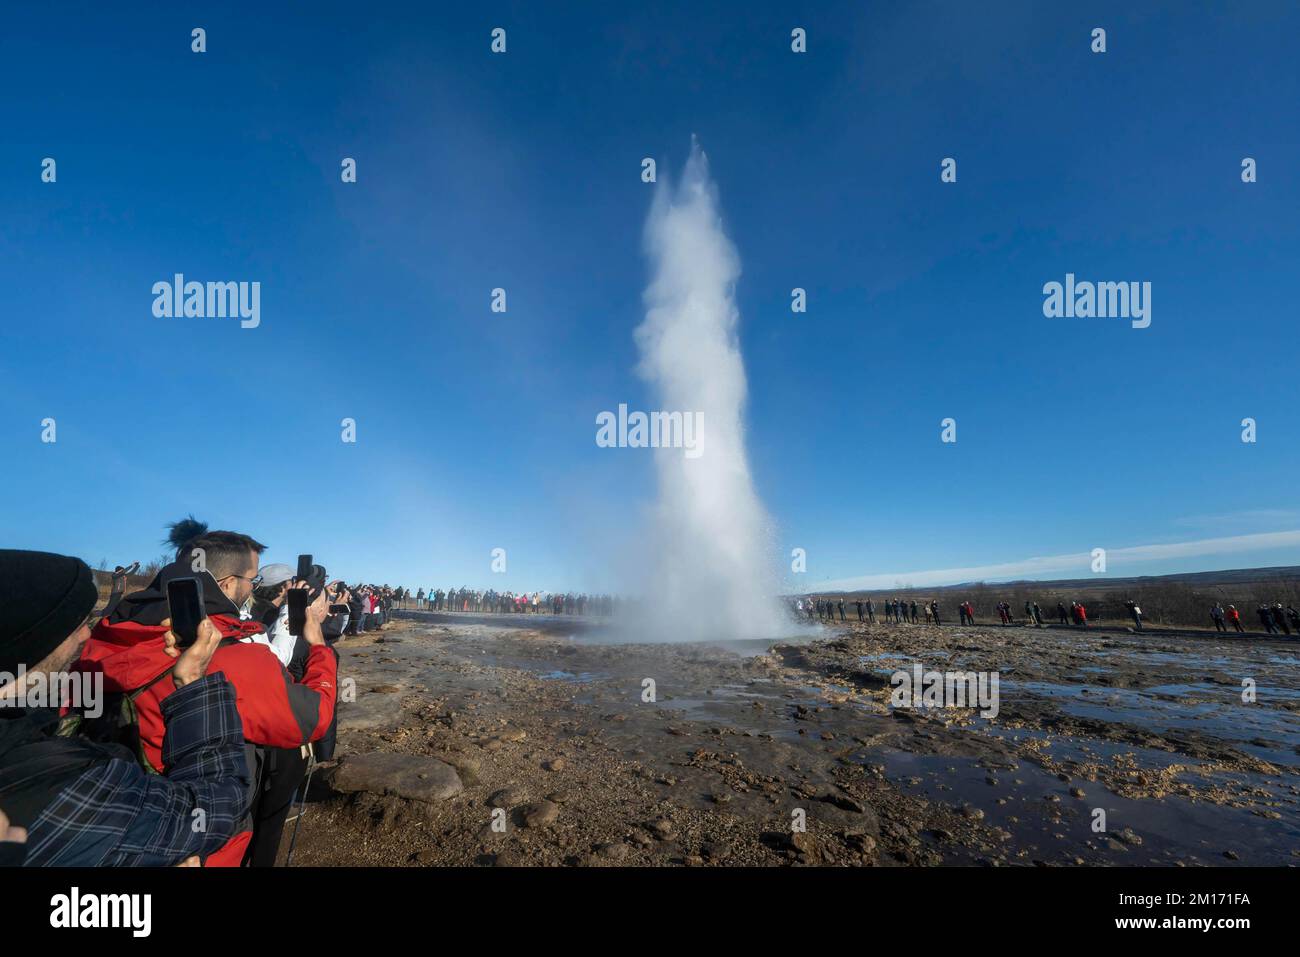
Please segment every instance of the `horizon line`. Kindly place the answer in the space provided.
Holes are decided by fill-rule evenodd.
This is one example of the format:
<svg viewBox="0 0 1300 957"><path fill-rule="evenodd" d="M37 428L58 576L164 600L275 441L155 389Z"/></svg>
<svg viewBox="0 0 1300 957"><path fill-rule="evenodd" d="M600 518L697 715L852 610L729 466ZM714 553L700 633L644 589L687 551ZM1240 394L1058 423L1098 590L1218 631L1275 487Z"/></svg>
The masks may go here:
<svg viewBox="0 0 1300 957"><path fill-rule="evenodd" d="M1092 572L1092 551L1035 557L1017 561L974 566L859 576L820 583L815 591L877 590L902 587L939 587L995 581L1051 581L1046 573L1078 571L1077 577L1110 577L1110 572ZM1134 546L1105 550L1107 569L1116 563L1138 563L1293 546L1300 547L1300 529L1286 531L1248 534L1183 542Z"/></svg>

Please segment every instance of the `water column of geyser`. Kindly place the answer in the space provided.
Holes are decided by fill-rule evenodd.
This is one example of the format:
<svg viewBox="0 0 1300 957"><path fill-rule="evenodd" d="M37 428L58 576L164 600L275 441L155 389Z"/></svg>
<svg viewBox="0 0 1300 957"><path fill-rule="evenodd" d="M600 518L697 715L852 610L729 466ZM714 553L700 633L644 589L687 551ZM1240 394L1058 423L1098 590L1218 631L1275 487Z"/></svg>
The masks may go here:
<svg viewBox="0 0 1300 957"><path fill-rule="evenodd" d="M652 278L644 293L645 317L633 334L641 356L636 372L653 386L659 410L699 416L698 456L687 455L682 448L657 448L654 453L659 487L650 540L651 554L639 612L647 640L684 641L778 637L784 625L776 597L775 555L768 517L752 483L745 445L743 414L748 387L737 335L739 313L734 300L734 286L741 273L738 253L724 231L706 157L695 140L679 185L658 184L643 238Z"/></svg>

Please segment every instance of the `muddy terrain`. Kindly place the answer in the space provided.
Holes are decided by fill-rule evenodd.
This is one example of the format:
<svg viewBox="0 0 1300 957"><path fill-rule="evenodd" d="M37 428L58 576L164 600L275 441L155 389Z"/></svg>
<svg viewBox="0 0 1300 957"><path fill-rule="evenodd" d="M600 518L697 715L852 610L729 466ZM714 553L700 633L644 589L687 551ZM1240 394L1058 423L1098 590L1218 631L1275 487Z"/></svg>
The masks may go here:
<svg viewBox="0 0 1300 957"><path fill-rule="evenodd" d="M1300 863L1300 642L1053 629L843 624L778 645L605 644L601 633L531 615L498 620L408 615L382 632L340 641L341 721L337 759L316 771L296 842L293 866L322 865L1076 865L1251 865ZM976 708L892 707L890 675L918 663L927 671L999 672L998 713L985 718Z"/></svg>

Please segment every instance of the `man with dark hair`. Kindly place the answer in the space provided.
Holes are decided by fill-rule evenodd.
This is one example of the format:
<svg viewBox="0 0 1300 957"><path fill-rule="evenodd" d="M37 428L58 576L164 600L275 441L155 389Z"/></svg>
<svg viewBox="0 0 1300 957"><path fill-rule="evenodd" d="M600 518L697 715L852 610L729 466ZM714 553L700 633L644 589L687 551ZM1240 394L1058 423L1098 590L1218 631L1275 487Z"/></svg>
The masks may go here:
<svg viewBox="0 0 1300 957"><path fill-rule="evenodd" d="M59 724L58 701L31 708L24 700L34 677L51 687L51 677L67 674L91 632L87 618L99 597L88 568L78 559L46 553L0 550L0 671L11 675L25 665L25 677L0 687L0 818L6 831L3 862L63 866L169 866L219 850L235 833L248 805L250 779L234 686L210 664L221 637L208 620L200 623L197 641L181 653L174 635L164 623L160 649L168 665L159 680L170 688L160 710L159 775L145 772L127 749L54 734ZM202 812L203 827L196 829L197 812Z"/></svg>
<svg viewBox="0 0 1300 957"><path fill-rule="evenodd" d="M333 719L336 693L336 658L326 646L320 626L328 611L324 589L309 607L303 637L310 647L303 677L296 682L268 645L251 639L265 638L261 622L242 619L240 608L250 601L255 587L260 584L256 560L263 546L251 537L231 532L204 532L177 543L183 559L163 568L145 590L125 596L117 610L96 625L78 667L82 670L102 672L108 692L137 695L134 700L142 759L161 772L162 708L171 692L168 682L157 680L169 665L163 647L164 619L168 616L167 583L179 577L197 577L202 582L205 612L223 640L212 660L212 670L223 672L237 689L237 705L246 741L260 749L250 757L250 765L270 749L296 749L323 736ZM253 832L244 829L208 860L209 865L238 866L243 859Z"/></svg>
<svg viewBox="0 0 1300 957"><path fill-rule="evenodd" d="M246 592L251 593L253 587L251 583L256 575L256 559L267 547L248 536L226 531L216 531L207 533L191 541L178 551L177 561L189 560L192 571L208 571L219 583L231 579L240 579L248 583Z"/></svg>
<svg viewBox="0 0 1300 957"><path fill-rule="evenodd" d="M243 612L251 608L252 592L263 581L257 573L257 558L267 547L246 534L222 530L210 531L206 523L199 522L191 515L185 519L169 525L168 543L176 547L176 565L188 564L191 574L206 572L212 575L223 593Z"/></svg>

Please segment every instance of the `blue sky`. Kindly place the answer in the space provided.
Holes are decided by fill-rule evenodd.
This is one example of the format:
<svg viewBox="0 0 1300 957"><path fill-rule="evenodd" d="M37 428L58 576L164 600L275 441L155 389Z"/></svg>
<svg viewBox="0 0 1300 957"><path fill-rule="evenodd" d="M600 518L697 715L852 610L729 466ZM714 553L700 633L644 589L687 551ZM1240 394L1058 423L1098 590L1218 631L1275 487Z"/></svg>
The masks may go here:
<svg viewBox="0 0 1300 957"><path fill-rule="evenodd" d="M611 551L625 551L655 490L650 453L594 445L597 412L651 404L632 339L647 275L640 235L653 189L639 180L642 156L675 175L696 134L707 153L744 271L737 290L750 391L748 441L757 486L776 524L773 561L804 547L809 565L796 588L840 580L1300 529L1296 264L1300 255L1300 74L1295 70L1296 4L818 4L476 4L471 12L422 4L50 4L7 11L0 39L0 287L7 309L0 331L0 442L5 450L4 542L117 562L156 556L165 523L188 514L268 541L273 561L310 551L337 573L396 584L613 589ZM1152 282L1152 323L1043 317L1042 285L1070 272L1082 279ZM153 317L151 286L180 272L190 279L260 281L261 322ZM1163 554L1109 567L1116 575L1299 562L1296 538ZM790 289L808 289L808 313L790 313ZM508 575L489 573L490 551L507 549ZM340 183L341 158L357 159L358 183ZM794 26L808 30L808 54L789 51ZM507 289L508 313L489 311L491 288ZM507 29L507 54L491 55L489 32ZM939 421L957 419L958 442L941 444ZM194 26L207 29L208 53L189 51ZM956 158L958 182L941 184L939 162ZM1245 156L1258 160L1258 183L1240 182ZM1095 26L1107 28L1107 53L1088 49ZM1240 420L1257 419L1258 442L1242 443ZM57 183L41 183L40 161L57 159ZM56 418L58 442L40 442L43 418ZM340 441L342 418L357 420L357 443Z"/></svg>

